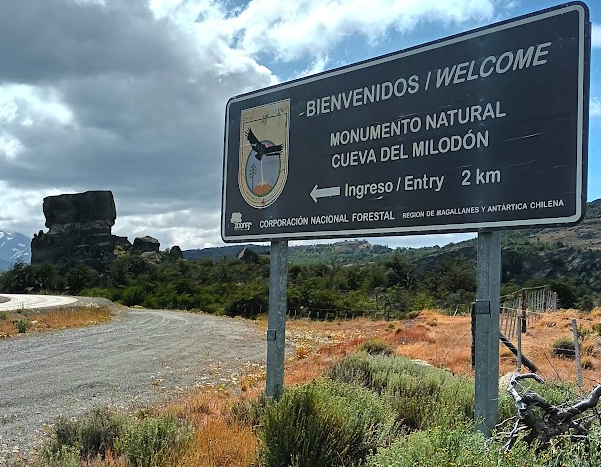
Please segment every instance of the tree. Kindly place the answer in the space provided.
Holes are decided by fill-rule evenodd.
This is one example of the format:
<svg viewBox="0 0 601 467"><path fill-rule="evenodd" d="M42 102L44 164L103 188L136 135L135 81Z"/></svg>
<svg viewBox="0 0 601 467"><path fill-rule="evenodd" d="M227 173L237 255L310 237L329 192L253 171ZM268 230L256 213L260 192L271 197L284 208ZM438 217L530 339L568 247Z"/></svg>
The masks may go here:
<svg viewBox="0 0 601 467"><path fill-rule="evenodd" d="M66 285L70 293L74 295L78 293L83 289L93 287L97 285L98 274L94 269L81 262L71 267L65 274Z"/></svg>
<svg viewBox="0 0 601 467"><path fill-rule="evenodd" d="M249 172L249 176L251 181L251 188L254 188L254 178L257 173L257 169L255 164L253 163L250 168Z"/></svg>
<svg viewBox="0 0 601 467"><path fill-rule="evenodd" d="M21 262L17 262L12 267L2 275L2 279L0 283L0 290L1 290L7 293L24 293L29 286L31 281L30 274L30 267Z"/></svg>

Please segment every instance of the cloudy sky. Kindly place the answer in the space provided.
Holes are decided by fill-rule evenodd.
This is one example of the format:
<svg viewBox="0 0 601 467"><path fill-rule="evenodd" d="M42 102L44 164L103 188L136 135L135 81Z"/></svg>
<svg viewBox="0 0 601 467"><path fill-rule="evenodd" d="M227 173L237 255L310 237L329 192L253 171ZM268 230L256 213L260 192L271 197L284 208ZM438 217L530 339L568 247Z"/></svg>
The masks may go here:
<svg viewBox="0 0 601 467"><path fill-rule="evenodd" d="M45 227L41 201L45 196L94 190L113 190L118 216L113 233L131 238L147 234L158 238L163 249L177 243L184 249L220 246L220 218L225 104L232 96L387 53L555 5L560 1L532 0L19 0L0 0L0 230L32 234ZM588 200L601 198L601 2L588 0L593 26L592 45ZM466 238L466 234L376 239L377 243L399 246L442 244Z"/></svg>

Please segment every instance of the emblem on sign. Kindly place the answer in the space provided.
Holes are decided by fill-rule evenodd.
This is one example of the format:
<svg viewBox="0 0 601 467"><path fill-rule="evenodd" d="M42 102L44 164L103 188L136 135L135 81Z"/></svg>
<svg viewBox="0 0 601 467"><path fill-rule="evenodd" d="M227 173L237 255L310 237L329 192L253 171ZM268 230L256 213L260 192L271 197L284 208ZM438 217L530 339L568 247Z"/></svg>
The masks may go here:
<svg viewBox="0 0 601 467"><path fill-rule="evenodd" d="M276 201L283 190L288 174L288 150L290 101L287 99L262 106L241 110L241 116L238 182L241 194L247 203L252 207L261 209L269 206Z"/></svg>

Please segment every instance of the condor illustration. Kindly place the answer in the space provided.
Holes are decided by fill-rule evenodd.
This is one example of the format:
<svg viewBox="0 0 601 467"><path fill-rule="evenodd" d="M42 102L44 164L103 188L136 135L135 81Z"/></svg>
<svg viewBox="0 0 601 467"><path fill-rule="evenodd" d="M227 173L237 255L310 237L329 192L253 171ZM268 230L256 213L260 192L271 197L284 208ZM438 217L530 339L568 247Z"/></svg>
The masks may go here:
<svg viewBox="0 0 601 467"><path fill-rule="evenodd" d="M249 109L242 110L241 117L239 166L238 181L241 194L245 200L250 206L261 209L271 205L280 195L287 179L288 169L289 110L290 106L289 100L283 100L269 104Z"/></svg>

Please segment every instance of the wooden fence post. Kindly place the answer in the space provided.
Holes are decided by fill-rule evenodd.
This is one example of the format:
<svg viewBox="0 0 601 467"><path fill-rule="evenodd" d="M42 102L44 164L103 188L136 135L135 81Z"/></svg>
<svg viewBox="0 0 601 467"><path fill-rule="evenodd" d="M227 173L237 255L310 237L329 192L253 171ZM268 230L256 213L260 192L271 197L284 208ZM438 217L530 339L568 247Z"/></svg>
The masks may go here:
<svg viewBox="0 0 601 467"><path fill-rule="evenodd" d="M526 320L527 314L526 315L527 304L527 294L525 290L522 292L522 296L521 317L521 332L526 334L527 330Z"/></svg>
<svg viewBox="0 0 601 467"><path fill-rule="evenodd" d="M575 358L577 374L577 384L581 389L583 385L583 376L582 372L581 359L579 347L578 336L577 324L576 319L572 319L571 323L572 325L574 340L574 346Z"/></svg>

